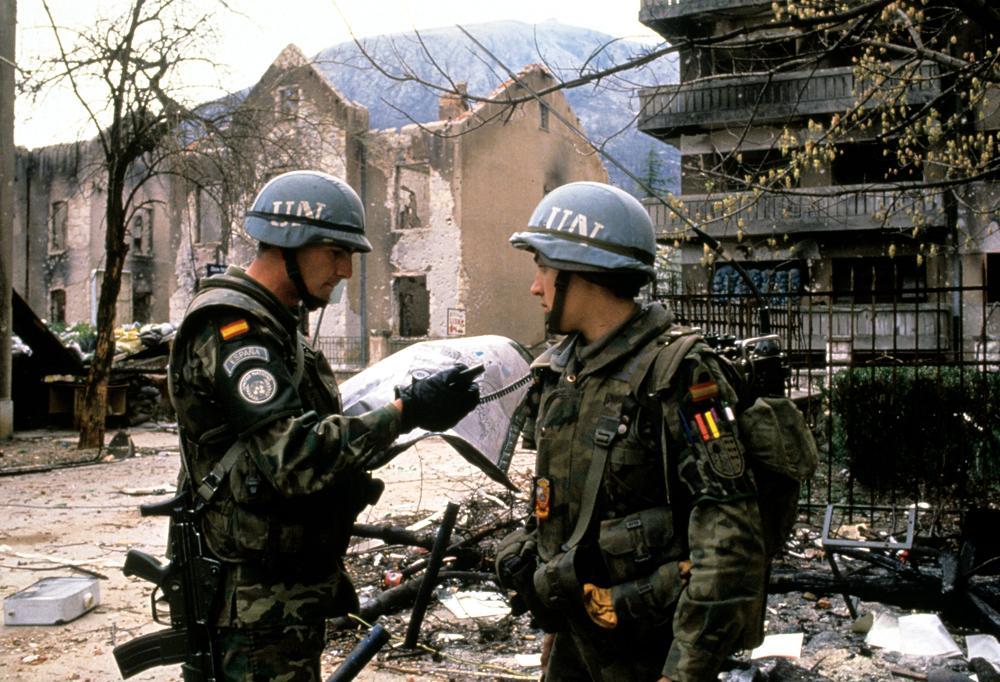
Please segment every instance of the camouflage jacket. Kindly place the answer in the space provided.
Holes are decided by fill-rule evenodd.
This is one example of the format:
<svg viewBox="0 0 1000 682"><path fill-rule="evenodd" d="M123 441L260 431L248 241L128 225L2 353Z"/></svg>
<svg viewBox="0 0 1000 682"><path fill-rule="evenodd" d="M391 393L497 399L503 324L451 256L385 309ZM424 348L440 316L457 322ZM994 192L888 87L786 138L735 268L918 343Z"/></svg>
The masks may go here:
<svg viewBox="0 0 1000 682"><path fill-rule="evenodd" d="M535 430L537 454L533 536L541 565L534 574L534 587L541 602L582 627L592 626L581 609L581 586L586 582L610 588L622 640L627 642L629 630L672 621L673 642L664 642L664 674L674 680L713 680L724 657L734 650L760 643L765 566L761 524L753 481L736 430L736 395L712 350L697 337L671 324L671 314L657 304L646 306L620 328L586 348L575 334L541 356L533 365L541 392ZM649 363L640 390L635 390L637 366L686 333L690 341L668 375L660 363Z"/></svg>
<svg viewBox="0 0 1000 682"><path fill-rule="evenodd" d="M173 343L169 372L170 396L178 415L187 477L210 499L204 510L202 526L208 548L228 566L217 624L238 627L264 627L279 623L311 622L344 612L356 604L356 597L341 562L355 516L381 492L381 484L361 467L367 458L388 446L399 433L399 412L389 405L357 417L340 416L340 398L332 372L322 355L309 348L298 329L299 317L240 269L231 267L225 274L206 280L190 305ZM219 464L235 442L235 459L227 471ZM215 494L205 493L205 482L217 483Z"/></svg>

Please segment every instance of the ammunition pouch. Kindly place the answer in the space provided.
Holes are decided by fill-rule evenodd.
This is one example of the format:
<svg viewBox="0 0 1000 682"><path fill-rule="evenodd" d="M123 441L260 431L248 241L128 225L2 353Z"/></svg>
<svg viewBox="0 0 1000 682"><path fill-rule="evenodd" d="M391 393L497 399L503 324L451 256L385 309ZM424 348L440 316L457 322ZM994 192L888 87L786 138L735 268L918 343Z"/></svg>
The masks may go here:
<svg viewBox="0 0 1000 682"><path fill-rule="evenodd" d="M668 561L672 553L675 558L678 552L673 546L673 514L669 507L653 507L616 519L601 521L598 539L598 548L607 570L610 584L614 585L651 574L655 568Z"/></svg>
<svg viewBox="0 0 1000 682"><path fill-rule="evenodd" d="M597 543L609 579L615 611L621 624L639 623L659 625L672 619L673 609L683 587L677 562L684 552L674 541L673 512L668 506L648 508L621 518L601 521Z"/></svg>
<svg viewBox="0 0 1000 682"><path fill-rule="evenodd" d="M534 573L532 580L535 592L543 606L549 609L566 613L582 607L582 585L579 580L576 567L577 547L573 547L568 551L557 555L537 568Z"/></svg>
<svg viewBox="0 0 1000 682"><path fill-rule="evenodd" d="M614 609L620 624L641 623L645 626L664 624L672 619L675 605L684 586L677 562L672 561L661 565L649 576L615 585L611 588Z"/></svg>
<svg viewBox="0 0 1000 682"><path fill-rule="evenodd" d="M500 585L508 589L518 591L526 585L537 563L537 554L533 537L526 529L522 528L504 537L498 546L495 566ZM525 574L530 568L529 577L525 578Z"/></svg>
<svg viewBox="0 0 1000 682"><path fill-rule="evenodd" d="M547 607L536 594L533 578L538 568L538 558L534 539L527 530L521 529L505 537L497 551L496 570L501 585L515 594L511 601L512 612L515 616L530 610L532 615L533 625L547 632L553 632L565 629L566 623L563 615Z"/></svg>

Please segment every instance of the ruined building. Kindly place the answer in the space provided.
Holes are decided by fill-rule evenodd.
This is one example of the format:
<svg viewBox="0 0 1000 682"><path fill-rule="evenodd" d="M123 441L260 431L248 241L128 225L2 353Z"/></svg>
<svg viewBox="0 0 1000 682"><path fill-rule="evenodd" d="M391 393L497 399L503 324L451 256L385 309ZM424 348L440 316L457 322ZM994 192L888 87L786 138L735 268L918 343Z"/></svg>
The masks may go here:
<svg viewBox="0 0 1000 682"><path fill-rule="evenodd" d="M369 130L367 109L344 98L295 46L287 47L255 86L239 97L227 124L255 131L242 151L226 157L227 168L205 162L207 142L194 136L175 162L174 172L144 186L129 225L130 250L119 301L118 322L179 321L198 280L230 264L247 264L254 250L242 234L242 216L258 188L271 176L296 168L316 168L347 179L365 201L372 253L360 258L337 303L327 307L321 320L320 341L340 365L356 365L392 349L394 339L501 333L530 345L543 341L542 312L527 292L533 266L506 244L509 233L524 225L534 205L553 187L575 180L607 180L604 166L550 112L577 120L560 92L545 95L545 108L532 101L512 108L453 96L441 98L439 121L385 130ZM93 141L18 151L14 229L14 286L35 310L52 321L93 321L103 252L102 190ZM517 77L535 91L554 82L543 66L528 66ZM508 81L491 94L498 101L523 94L516 81Z"/></svg>
<svg viewBox="0 0 1000 682"><path fill-rule="evenodd" d="M1000 239L997 210L1000 188L994 174L953 187L933 184L944 177L946 163L902 162L896 148L907 146L944 150L947 139L934 140L933 123L903 131L893 128L894 117L932 103L946 114L964 107L941 65L904 55L882 67L889 73L867 70L859 48L828 49L824 42L833 33L771 27L780 4L764 0L642 0L639 19L669 41L694 40L702 45L680 50L680 84L642 89L639 129L679 149L682 157L681 195L667 205L652 199L646 201L661 239L671 243L685 230L684 215L709 233L768 290L792 296L777 296L778 305L797 304L796 292L832 292L833 305L814 320L799 319L805 336L813 329L817 337L803 343L821 349L826 334L850 334L873 349L920 343L954 348L962 336L990 346L1000 326L982 324L1000 298ZM706 258L702 243L687 241L681 246L684 291L725 295L743 287L730 265ZM995 87L969 111L968 132L992 134L1000 127L1000 95ZM966 23L953 40L954 54L982 53L986 39L978 27ZM845 127L847 115L860 104L888 124ZM985 292L967 292L961 301L925 292L930 287L984 286ZM892 307L892 322L876 329L875 312ZM797 154L805 160L792 173L790 159ZM911 129L920 137L914 143L903 139ZM868 305L865 315L854 312L853 304Z"/></svg>

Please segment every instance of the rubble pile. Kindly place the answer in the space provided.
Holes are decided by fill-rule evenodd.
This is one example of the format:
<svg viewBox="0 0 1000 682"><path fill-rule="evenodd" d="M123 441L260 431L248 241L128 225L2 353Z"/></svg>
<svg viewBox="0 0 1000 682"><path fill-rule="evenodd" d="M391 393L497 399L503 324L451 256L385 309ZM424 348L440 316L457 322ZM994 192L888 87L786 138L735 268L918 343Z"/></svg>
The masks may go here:
<svg viewBox="0 0 1000 682"><path fill-rule="evenodd" d="M503 500L479 492L464 503L442 574L443 579L433 598L416 648L405 648L402 640L408 628L415 589L403 600L386 599L386 595L404 592L408 581L419 581L432 538L406 529L429 529L425 520L397 516L386 520L383 534L412 532L414 544L389 544L365 538L354 544L346 562L360 592L362 619L331 623L327 662L332 667L353 648L376 618L393 636L372 664L378 670L425 679L539 679L541 632L531 626L530 614L513 615L492 575L496 544L512 528L525 521L510 512L527 508L519 495ZM1000 650L995 638L969 622L942 622L937 615L891 605L897 594L885 593L890 603L852 599L850 606L840 594L809 590L772 593L768 598L765 645L730 658L720 679L730 682L850 682L893 679L952 680L998 680L989 671L1000 670L1000 652L990 664L975 643L986 637ZM780 577L830 574L828 559L820 545L820 528L803 521L774 571ZM921 644L919 652L887 643L885 623L930 622L950 645L936 648ZM840 564L852 574L871 575L875 581L887 571L855 559L840 557ZM391 608L371 608L375 603L392 604ZM781 580L771 586L784 591Z"/></svg>

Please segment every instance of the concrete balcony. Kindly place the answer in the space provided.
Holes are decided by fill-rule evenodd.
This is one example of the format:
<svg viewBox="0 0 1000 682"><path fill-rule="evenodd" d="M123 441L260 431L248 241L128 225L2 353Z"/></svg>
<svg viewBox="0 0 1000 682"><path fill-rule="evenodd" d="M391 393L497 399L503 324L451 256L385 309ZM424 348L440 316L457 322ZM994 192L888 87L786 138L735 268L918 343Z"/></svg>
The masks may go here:
<svg viewBox="0 0 1000 682"><path fill-rule="evenodd" d="M901 184L893 185L864 185L820 187L797 190L782 194L722 193L707 195L685 195L678 197L684 205L680 210L710 235L717 238L735 238L739 230L739 220L743 221L742 231L746 236L775 234L890 229L906 229L914 226L914 215L927 227L945 226L945 214L941 195ZM660 239L674 239L687 224L655 198L643 199Z"/></svg>
<svg viewBox="0 0 1000 682"><path fill-rule="evenodd" d="M671 29L671 22L723 11L729 14L738 11L743 11L755 8L770 8L771 4L770 0L642 0L639 17L640 22L659 32L663 35L669 35L675 32Z"/></svg>
<svg viewBox="0 0 1000 682"><path fill-rule="evenodd" d="M771 76L761 75L732 76L699 80L689 83L640 89L641 109L638 124L639 130L661 138L669 138L718 128L741 127L752 121L754 125L771 125L785 123L803 117L847 111L855 105L859 94L872 89L866 82L857 82L852 66L812 71L801 71ZM911 105L925 103L940 94L940 81L936 65L922 62L911 75L909 66L902 66L901 79L907 82L907 88L897 95L893 95L893 80L887 81L882 91L895 102L900 99ZM870 108L881 103L881 97L867 102L866 106Z"/></svg>

